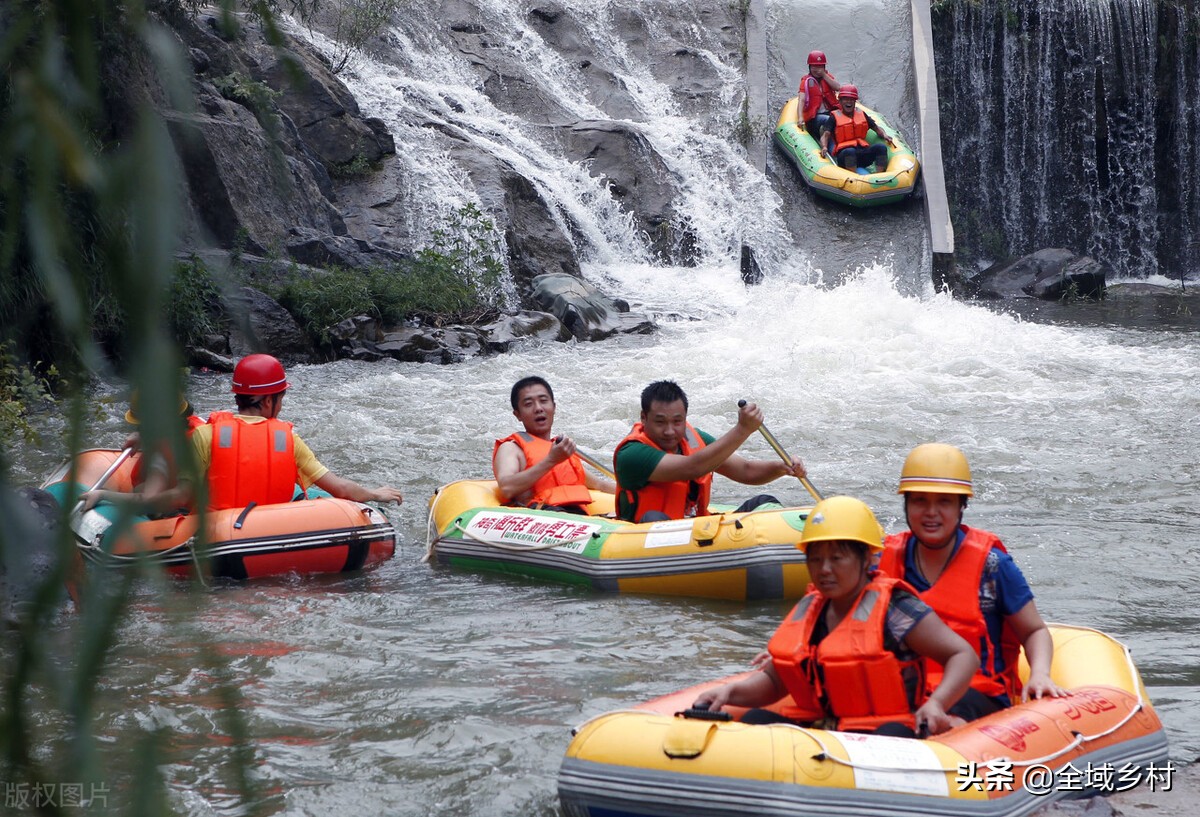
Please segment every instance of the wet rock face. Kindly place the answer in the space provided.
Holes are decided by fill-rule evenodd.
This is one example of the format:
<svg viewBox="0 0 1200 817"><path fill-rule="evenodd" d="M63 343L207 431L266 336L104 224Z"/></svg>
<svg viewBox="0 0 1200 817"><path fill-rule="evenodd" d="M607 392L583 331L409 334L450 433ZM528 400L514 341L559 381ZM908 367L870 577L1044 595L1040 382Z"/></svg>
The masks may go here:
<svg viewBox="0 0 1200 817"><path fill-rule="evenodd" d="M236 37L222 33L213 15L172 23L194 72L195 110L173 113L148 63L111 78L131 111L139 98L150 98L165 112L186 181L187 251L222 250L241 256L256 255L302 266L362 268L388 265L423 248L437 204L420 199L431 194L406 176L408 151L443 151L464 173L467 200L477 200L503 237L520 308L539 308L532 281L544 274L580 276L580 260L590 251L584 231L522 162L476 138L470 124L440 110L407 112L396 127L417 127L432 140L397 145L383 121L364 116L353 96L315 47L293 38L277 50L250 24ZM596 10L545 0L510 18L478 0L445 0L414 12L430 40L465 59L492 103L521 121L522 131L552 154L586 166L638 228L650 257L659 263L686 264L696 260L698 240L677 210L687 182L672 171L639 124L663 105L708 134L726 128L741 101L729 98L729 76L743 64L744 29L736 4L714 4L710 9L665 3ZM672 90L668 99L654 99L655 111L647 111L611 44L622 42L636 61ZM539 66L522 59L533 48L583 94L594 111L569 110ZM476 342L452 338L420 353L424 358L462 359ZM305 355L288 328L266 326L261 333L287 344L288 354ZM257 327L210 354L235 356L234 348L253 348ZM381 354L377 340L358 339L343 353L366 357ZM245 303L270 325L275 307L256 297ZM419 355L410 341L394 339L384 354ZM402 37L380 37L375 48L408 47ZM466 100L446 99L449 110L468 115ZM594 326L570 332L574 338L606 335ZM400 50L382 58L398 66L406 63ZM606 321L628 331L631 318Z"/></svg>

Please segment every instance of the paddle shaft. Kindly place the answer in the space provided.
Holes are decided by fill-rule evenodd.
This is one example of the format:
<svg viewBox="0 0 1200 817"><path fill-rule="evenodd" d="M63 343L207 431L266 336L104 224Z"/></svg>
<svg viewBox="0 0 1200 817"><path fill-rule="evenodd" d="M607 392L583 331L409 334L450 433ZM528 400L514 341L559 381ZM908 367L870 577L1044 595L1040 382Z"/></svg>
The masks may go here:
<svg viewBox="0 0 1200 817"><path fill-rule="evenodd" d="M126 447L116 459L99 478L88 490L93 491L100 489L133 453L133 447ZM80 500L75 506L72 513L78 512L82 507L84 503Z"/></svg>
<svg viewBox="0 0 1200 817"><path fill-rule="evenodd" d="M787 466L791 466L793 460L774 436L764 424L760 424L758 430ZM815 501L820 501L824 498L806 477L799 477L799 480ZM738 401L738 408L745 406L747 401L743 399Z"/></svg>
<svg viewBox="0 0 1200 817"><path fill-rule="evenodd" d="M609 478L615 481L615 475L613 471L594 458L584 452L577 447L576 454L586 463ZM556 437L555 440L556 442L561 437Z"/></svg>

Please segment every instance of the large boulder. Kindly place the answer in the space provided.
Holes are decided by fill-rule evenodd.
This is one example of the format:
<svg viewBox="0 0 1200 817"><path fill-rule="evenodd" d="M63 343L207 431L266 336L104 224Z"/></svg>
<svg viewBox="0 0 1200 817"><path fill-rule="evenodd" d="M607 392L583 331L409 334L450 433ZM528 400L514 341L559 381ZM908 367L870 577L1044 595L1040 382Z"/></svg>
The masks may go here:
<svg viewBox="0 0 1200 817"><path fill-rule="evenodd" d="M514 315L503 315L492 323L479 327L488 351L498 353L508 352L514 347L522 343L564 341L570 340L573 336L556 316L547 312L523 310Z"/></svg>
<svg viewBox="0 0 1200 817"><path fill-rule="evenodd" d="M238 358L251 353L262 352L271 354L286 362L307 361L311 358L312 348L306 335L289 312L275 300L264 293L251 287L241 287L229 297L227 307L232 317L228 343L231 356Z"/></svg>
<svg viewBox="0 0 1200 817"><path fill-rule="evenodd" d="M609 298L583 279L563 274L543 274L533 280L533 297L540 306L557 317L576 339L590 341L602 340L617 334L650 334L655 327L652 321L644 315L628 312L628 306Z"/></svg>
<svg viewBox="0 0 1200 817"><path fill-rule="evenodd" d="M965 282L966 294L981 298L1011 298L1030 297L1046 300L1061 300L1065 298L1079 298L1102 299L1105 292L1107 266L1087 256L1080 256L1061 247L1040 250L1009 263L995 265Z"/></svg>
<svg viewBox="0 0 1200 817"><path fill-rule="evenodd" d="M374 345L374 350L382 355L403 361L446 364L461 362L484 352L484 339L476 328L461 326L443 327L401 327L384 332L381 341Z"/></svg>
<svg viewBox="0 0 1200 817"><path fill-rule="evenodd" d="M28 625L29 614L38 605L38 597L54 579L60 555L57 545L56 529L60 510L54 498L47 491L23 486L15 490L7 488L0 490L0 511L5 521L5 535L0 541L0 622L9 626ZM60 581L56 581L54 590L60 601L66 601L66 588ZM77 553L72 552L71 557L78 559Z"/></svg>

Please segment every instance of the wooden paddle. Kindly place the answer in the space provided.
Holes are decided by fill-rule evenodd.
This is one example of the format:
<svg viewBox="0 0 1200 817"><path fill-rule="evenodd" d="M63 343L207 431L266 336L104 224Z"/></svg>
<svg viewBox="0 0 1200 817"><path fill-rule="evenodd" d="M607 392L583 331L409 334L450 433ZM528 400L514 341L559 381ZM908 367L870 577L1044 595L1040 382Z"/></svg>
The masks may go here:
<svg viewBox="0 0 1200 817"><path fill-rule="evenodd" d="M609 478L615 481L615 475L612 470L607 467L594 458L587 454L577 447L576 454L586 463ZM562 437L557 435L554 439L555 443Z"/></svg>
<svg viewBox="0 0 1200 817"><path fill-rule="evenodd" d="M786 465L791 466L793 460L786 451L764 424L760 424L758 429L769 444L780 457ZM815 501L820 501L824 498L820 493L806 477L798 477L802 484ZM748 401L742 399L738 401L738 408L744 407Z"/></svg>

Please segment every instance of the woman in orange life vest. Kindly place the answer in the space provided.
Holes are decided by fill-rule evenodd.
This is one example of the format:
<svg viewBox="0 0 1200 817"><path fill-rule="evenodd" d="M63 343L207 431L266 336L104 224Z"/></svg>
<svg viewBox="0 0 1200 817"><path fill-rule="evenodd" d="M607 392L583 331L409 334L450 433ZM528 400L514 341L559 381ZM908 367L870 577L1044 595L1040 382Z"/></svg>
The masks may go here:
<svg viewBox="0 0 1200 817"><path fill-rule="evenodd" d="M192 449L199 467L206 477L209 507L216 509L244 507L251 503L268 504L292 501L296 482L306 489L313 484L336 497L362 502L402 502L401 491L389 486L369 489L351 480L336 475L318 461L307 445L292 429L292 424L278 419L289 384L281 362L269 355L253 353L238 362L231 382L238 413L216 412L191 435Z"/></svg>
<svg viewBox="0 0 1200 817"><path fill-rule="evenodd" d="M824 52L815 50L809 53L807 60L809 71L801 80L798 91L800 98L801 115L800 120L814 139L819 139L821 130L830 119L830 112L838 107L836 93L841 87L832 74L826 68L827 61Z"/></svg>
<svg viewBox="0 0 1200 817"><path fill-rule="evenodd" d="M857 108L858 90L854 84L844 84L838 92L839 110L832 111L829 119L822 130L820 138L821 154L825 158L831 155L842 168L853 170L876 164L876 172L885 172L888 162L888 147L880 143L870 144L865 137L872 129L888 146L895 147L894 141L878 125L874 120L863 111Z"/></svg>
<svg viewBox="0 0 1200 817"><path fill-rule="evenodd" d="M915 446L904 462L897 492L904 496L905 518L911 530L888 536L880 563L881 572L905 579L919 594L978 654L982 662L971 682L971 688L951 711L957 716L969 721L1011 705L1015 700L1069 694L1052 681L1049 674L1054 644L1023 575L996 535L961 524L963 512L973 492L971 472L965 455L956 447L938 442ZM1016 673L1018 652L1023 645L1031 673L1023 690ZM930 668L929 679L936 679L936 668Z"/></svg>
<svg viewBox="0 0 1200 817"><path fill-rule="evenodd" d="M132 468L131 479L134 490L130 492L101 489L84 492L80 498L83 503L82 510L89 510L99 503L131 503L139 506L151 515L171 515L186 507L190 499L190 490L179 486L179 470L169 441L164 441L152 451L143 451L137 456ZM179 396L178 416L184 425L186 435L190 435L204 421L196 415L186 398ZM141 400L139 392L134 391L124 418L129 425L140 426L139 412ZM127 437L123 447L137 449L141 447L141 434L136 431Z"/></svg>
<svg viewBox="0 0 1200 817"><path fill-rule="evenodd" d="M789 722L852 731L912 737L923 727L935 735L954 725L946 710L965 692L979 662L969 645L952 631L901 581L871 572L872 555L882 548L882 531L870 509L858 499L838 495L818 502L808 517L798 546L805 551L813 585L768 643L769 659L754 673L701 694L693 706L717 711L727 704L751 708L741 719L747 723ZM940 683L926 697L923 668L926 658L946 667ZM755 708L775 703L790 694L792 701L779 712Z"/></svg>

